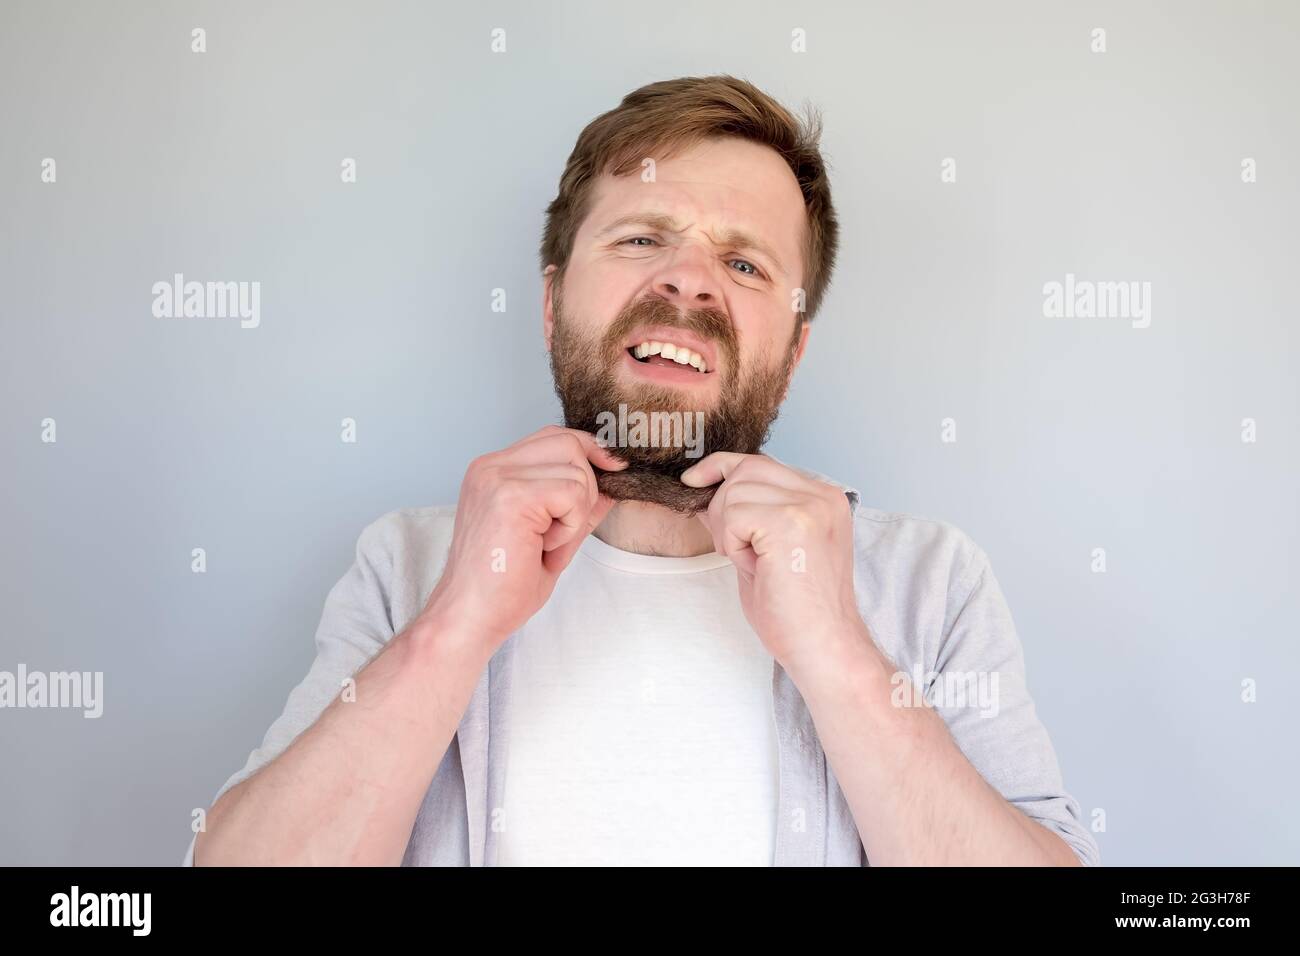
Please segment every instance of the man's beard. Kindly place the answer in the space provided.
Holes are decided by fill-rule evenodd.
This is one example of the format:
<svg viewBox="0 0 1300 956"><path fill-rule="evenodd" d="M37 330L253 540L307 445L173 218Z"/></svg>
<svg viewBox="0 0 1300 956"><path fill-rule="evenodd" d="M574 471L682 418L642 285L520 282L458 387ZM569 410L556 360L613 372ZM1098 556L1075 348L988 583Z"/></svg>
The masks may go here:
<svg viewBox="0 0 1300 956"><path fill-rule="evenodd" d="M779 366L771 369L769 353L758 354L751 370L740 369L738 335L725 313L714 309L699 309L684 313L659 295L638 299L624 309L597 341L582 335L564 316L558 276L553 290L553 324L550 360L557 395L562 403L566 427L597 433L604 422L618 416L621 404L631 413L677 413L683 418L703 412L702 447L652 447L609 446L610 453L629 463L626 469L611 473L593 465L600 492L616 501L635 500L657 504L688 515L706 510L718 486L693 488L681 483L680 474L707 455L721 450L753 455L763 447L784 397L798 342L798 325ZM619 380L627 336L638 328L653 326L685 329L716 345L723 359L722 381L714 408L701 407L692 390L641 383L629 384Z"/></svg>

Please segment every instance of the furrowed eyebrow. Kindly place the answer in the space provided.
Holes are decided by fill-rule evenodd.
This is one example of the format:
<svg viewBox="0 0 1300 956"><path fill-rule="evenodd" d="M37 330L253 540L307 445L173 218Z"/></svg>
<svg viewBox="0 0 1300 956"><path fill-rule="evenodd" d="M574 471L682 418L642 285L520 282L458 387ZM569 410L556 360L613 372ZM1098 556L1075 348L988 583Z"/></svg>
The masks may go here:
<svg viewBox="0 0 1300 956"><path fill-rule="evenodd" d="M725 230L719 235L710 237L715 245L752 250L768 258L780 272L784 273L785 269L779 258L769 246L746 231L738 229ZM639 213L622 216L613 221L597 234L597 238L605 236L623 227L630 225L638 225L669 233L680 233L685 227L680 226L671 216L659 214Z"/></svg>
<svg viewBox="0 0 1300 956"><path fill-rule="evenodd" d="M598 233L598 237L602 237L628 225L640 225L666 232L677 233L683 230L672 217L666 215L645 213L637 213L622 216L608 224L605 228Z"/></svg>

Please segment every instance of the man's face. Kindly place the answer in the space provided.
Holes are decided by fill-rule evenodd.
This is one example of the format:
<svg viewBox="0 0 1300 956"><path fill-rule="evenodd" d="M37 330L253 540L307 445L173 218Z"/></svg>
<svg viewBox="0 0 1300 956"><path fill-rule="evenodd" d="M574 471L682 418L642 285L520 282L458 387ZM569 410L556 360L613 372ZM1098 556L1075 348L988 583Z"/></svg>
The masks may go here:
<svg viewBox="0 0 1300 956"><path fill-rule="evenodd" d="M793 292L803 286L802 244L807 219L801 191L790 169L774 150L738 139L713 139L655 164L652 182L646 171L598 180L562 278L547 267L543 327L567 426L598 433L625 409L628 414L677 413L684 424L702 422L702 437L647 446L630 429L631 441L610 448L630 466L620 473L597 472L599 488L612 498L650 501L690 513L705 509L714 489L693 489L681 484L677 476L701 457L720 449L752 454L761 448L806 343L807 325L793 307Z"/></svg>

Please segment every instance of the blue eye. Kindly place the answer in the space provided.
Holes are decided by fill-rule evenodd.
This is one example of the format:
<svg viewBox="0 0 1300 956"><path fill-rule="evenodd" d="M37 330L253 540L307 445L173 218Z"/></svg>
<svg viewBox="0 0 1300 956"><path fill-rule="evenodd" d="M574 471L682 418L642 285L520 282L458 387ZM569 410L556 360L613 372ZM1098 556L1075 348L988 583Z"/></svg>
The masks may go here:
<svg viewBox="0 0 1300 956"><path fill-rule="evenodd" d="M634 236L619 241L616 245L633 245L640 248L648 248L659 245L658 241L652 237L642 236ZM749 271L739 270L742 274L758 278L763 278L762 272L753 264L747 260L737 258L729 260L729 264L741 263ZM648 245L639 245L643 243Z"/></svg>

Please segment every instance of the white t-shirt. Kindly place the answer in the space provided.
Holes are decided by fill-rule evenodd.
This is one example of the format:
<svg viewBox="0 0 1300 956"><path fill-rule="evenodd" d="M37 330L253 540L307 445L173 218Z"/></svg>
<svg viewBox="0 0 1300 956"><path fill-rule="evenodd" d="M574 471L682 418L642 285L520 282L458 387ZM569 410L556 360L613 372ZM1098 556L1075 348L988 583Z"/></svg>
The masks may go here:
<svg viewBox="0 0 1300 956"><path fill-rule="evenodd" d="M516 642L507 723L503 808L493 816L500 835L498 865L772 865L774 851L779 768L772 686L774 662L742 614L734 565L718 553L682 558L647 556L621 551L590 535L560 578L551 598L514 638Z"/></svg>

